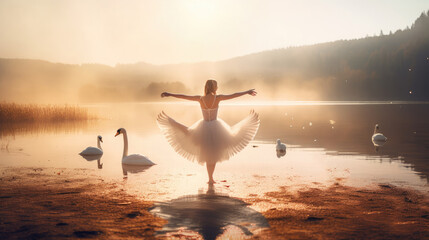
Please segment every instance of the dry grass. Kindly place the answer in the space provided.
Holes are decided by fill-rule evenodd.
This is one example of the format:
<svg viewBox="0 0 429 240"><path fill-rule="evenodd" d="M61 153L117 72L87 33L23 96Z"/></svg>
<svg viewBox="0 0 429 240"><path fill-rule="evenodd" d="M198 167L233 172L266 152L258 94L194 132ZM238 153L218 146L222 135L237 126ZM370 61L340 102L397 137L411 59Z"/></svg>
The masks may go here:
<svg viewBox="0 0 429 240"><path fill-rule="evenodd" d="M94 119L95 117L88 113L87 109L75 106L63 105L64 106L54 105L47 105L27 104L5 103L0 103L0 122L6 123L7 122L49 122L70 121L74 121Z"/></svg>

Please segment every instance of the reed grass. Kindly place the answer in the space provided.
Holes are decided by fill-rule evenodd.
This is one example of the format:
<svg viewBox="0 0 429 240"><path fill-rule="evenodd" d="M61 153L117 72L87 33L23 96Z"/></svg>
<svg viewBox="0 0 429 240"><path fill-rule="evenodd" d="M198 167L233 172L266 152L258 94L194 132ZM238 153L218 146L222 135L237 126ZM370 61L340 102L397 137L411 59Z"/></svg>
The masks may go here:
<svg viewBox="0 0 429 240"><path fill-rule="evenodd" d="M27 104L5 103L0 103L0 122L6 123L7 122L49 122L72 121L87 120L91 119L95 119L95 116L89 114L87 109L76 106L64 105L49 105Z"/></svg>

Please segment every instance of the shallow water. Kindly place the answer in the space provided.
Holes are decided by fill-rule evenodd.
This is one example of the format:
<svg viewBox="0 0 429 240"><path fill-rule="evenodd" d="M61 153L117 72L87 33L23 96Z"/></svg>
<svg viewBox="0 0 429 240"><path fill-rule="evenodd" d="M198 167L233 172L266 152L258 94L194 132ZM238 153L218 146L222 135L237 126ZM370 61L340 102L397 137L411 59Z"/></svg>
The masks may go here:
<svg viewBox="0 0 429 240"><path fill-rule="evenodd" d="M195 103L132 103L88 105L89 110L103 117L100 121L48 124L12 124L0 126L0 166L49 167L78 169L82 168L93 169L103 178L125 182L126 191L144 199L167 203L176 202L186 196L196 196L209 192L233 198L266 197L265 193L285 187L291 191L305 187L327 187L337 182L349 186L365 186L384 183L416 189L428 194L429 153L429 104L413 104L401 102L281 102L222 105L218 116L231 125L241 120L253 109L260 114L261 124L256 138L248 147L228 161L217 164L215 174L216 184L212 187L207 185L207 175L205 167L184 159L174 152L160 132L155 121L157 114L163 110L178 121L188 126L201 118L201 112ZM129 153L143 153L158 165L150 167L134 167L121 164L123 142L122 135L114 137L116 130L121 127L128 129ZM104 153L101 159L85 159L77 154L88 146L96 146L96 135L102 135ZM380 129L388 139L384 146L375 147L371 140L375 123L380 124ZM278 158L275 150L276 138L287 144L287 154ZM281 207L282 203L256 204L250 206L257 211L264 211L272 207Z"/></svg>

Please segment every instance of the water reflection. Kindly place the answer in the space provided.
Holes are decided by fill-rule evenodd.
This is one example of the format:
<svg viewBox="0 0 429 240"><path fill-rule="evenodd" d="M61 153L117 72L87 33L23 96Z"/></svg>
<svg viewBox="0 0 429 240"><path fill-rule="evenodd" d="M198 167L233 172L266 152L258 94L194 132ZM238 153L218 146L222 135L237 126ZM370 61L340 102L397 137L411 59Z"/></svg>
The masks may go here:
<svg viewBox="0 0 429 240"><path fill-rule="evenodd" d="M85 120L83 121L75 121L53 122L24 122L4 123L4 122L0 124L0 137L3 138L9 136L23 135L30 134L36 134L59 133L75 133L89 129L92 126L98 121L94 120Z"/></svg>
<svg viewBox="0 0 429 240"><path fill-rule="evenodd" d="M100 154L102 155L79 155L88 161L92 161L97 160L97 167L98 169L102 169L103 165L103 163L101 163L101 157L104 155Z"/></svg>
<svg viewBox="0 0 429 240"><path fill-rule="evenodd" d="M381 146L383 150L383 157L393 159L410 165L412 169L427 180L429 176L429 123L429 104L392 104L364 105L345 105L319 106L315 105L301 106L275 106L256 109L261 115L261 125L256 139L261 141L270 142L278 138L286 139L287 145L295 145L305 148L323 148L328 154L339 155L344 153L367 156L374 159L380 157ZM377 146L371 141L376 122L383 126L383 132L389 138L386 144L376 142Z"/></svg>
<svg viewBox="0 0 429 240"><path fill-rule="evenodd" d="M151 212L169 221L158 234L162 235L175 232L182 229L198 232L204 239L208 240L215 239L226 231L228 227L233 226L239 228L243 236L249 236L253 235L252 231L262 228L270 227L264 216L258 212L248 207L244 201L221 194L216 193L213 184L209 184L208 189L206 193L200 193L196 195L188 195L163 203L157 204L151 211Z"/></svg>
<svg viewBox="0 0 429 240"><path fill-rule="evenodd" d="M255 140L264 144L253 145L252 152L248 159L244 159L245 154L241 153L233 161L247 164L248 160L257 155L268 161L274 156L275 140L280 138L289 146L287 154L288 161L276 161L274 168L294 161L297 151L316 149L325 157L345 165L350 164L349 161L343 161L351 154L356 159L391 161L410 168L412 173L418 175L427 181L429 173L429 104L333 104L327 105L295 105L251 106L260 113L261 125ZM183 124L190 125L202 117L197 106L182 104L155 104L127 103L125 104L101 104L92 106L105 119L97 121L67 122L62 123L8 124L0 124L0 157L4 166L51 166L79 168L89 166L83 161L74 161L77 152L81 151L83 146L93 145L92 136L100 134L106 137L104 145L105 151L103 158L103 172L115 172L116 176L122 176L121 169L117 167L117 160L122 150L111 134L119 126L127 127L133 140L130 144L130 148L148 155L160 165L154 173L165 174L168 160L178 156L169 150L168 143L163 140L155 121L160 108L174 115L183 115ZM233 125L249 112L247 107L229 105L222 107L219 113L220 117ZM376 122L380 124L383 133L389 138L386 144L371 141ZM193 163L183 162L177 168L194 168ZM254 162L256 169L261 169L262 161ZM263 146L268 143L270 147L265 151ZM345 156L340 162L336 156ZM373 179L373 176L365 175L366 179ZM388 165L384 163L383 168L388 169Z"/></svg>
<svg viewBox="0 0 429 240"><path fill-rule="evenodd" d="M140 173L145 171L154 165L135 165L123 164L122 162L122 169L124 178L126 178L128 177L128 173L134 173L132 174Z"/></svg>
<svg viewBox="0 0 429 240"><path fill-rule="evenodd" d="M382 147L386 144L386 141L380 141L373 139L372 138L372 142L375 148L375 151L378 152L379 152L379 151L381 148Z"/></svg>
<svg viewBox="0 0 429 240"><path fill-rule="evenodd" d="M280 158L286 155L286 150L276 150L276 154L277 158Z"/></svg>

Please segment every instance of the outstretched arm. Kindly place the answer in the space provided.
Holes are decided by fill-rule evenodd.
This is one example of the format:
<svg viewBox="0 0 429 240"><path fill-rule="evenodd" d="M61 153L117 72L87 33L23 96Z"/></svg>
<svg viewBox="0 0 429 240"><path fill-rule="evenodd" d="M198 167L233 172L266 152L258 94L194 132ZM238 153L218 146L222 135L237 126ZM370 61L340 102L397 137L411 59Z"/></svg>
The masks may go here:
<svg viewBox="0 0 429 240"><path fill-rule="evenodd" d="M166 92L162 92L164 93L161 93L161 97L171 97L169 96L174 97L188 100L195 101L199 101L200 97L200 96L197 95L193 96L186 95L182 94L175 94Z"/></svg>
<svg viewBox="0 0 429 240"><path fill-rule="evenodd" d="M251 89L246 91L234 93L229 95L219 95L218 98L220 100L227 100L235 98L248 94L252 96L256 96L257 92L253 89Z"/></svg>

